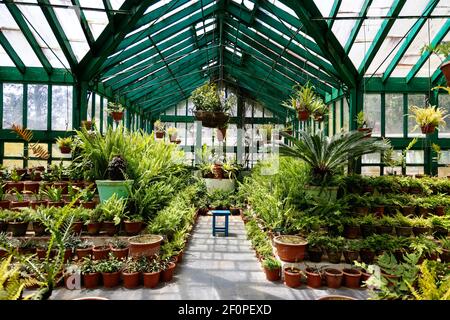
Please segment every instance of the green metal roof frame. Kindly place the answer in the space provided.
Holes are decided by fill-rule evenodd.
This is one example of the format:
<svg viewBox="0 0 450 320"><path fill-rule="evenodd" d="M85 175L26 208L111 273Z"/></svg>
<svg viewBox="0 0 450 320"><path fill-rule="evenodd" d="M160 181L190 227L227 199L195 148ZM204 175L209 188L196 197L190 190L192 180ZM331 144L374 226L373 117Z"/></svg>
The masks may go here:
<svg viewBox="0 0 450 320"><path fill-rule="evenodd" d="M161 111L188 97L195 87L209 80L220 80L244 87L247 93L257 96L275 112L283 115L286 111L280 105L280 101L289 95L291 86L296 83L311 82L322 97L335 97L347 88L356 88L366 78L365 71L371 64L407 0L394 0L387 15L395 19L384 19L374 39L361 64L356 68L349 57L349 53L362 26L373 0L365 0L345 45L341 45L331 30L342 6L342 0L334 0L326 21L313 0L278 0L294 11L293 15L271 1L251 0L254 5L252 9L230 0L204 0L193 2L186 0L173 0L151 11L146 10L158 0L125 0L118 11L114 10L109 0L102 1L109 23L96 40L78 0L71 0L72 5L78 9L76 14L90 50L79 62L49 0L37 0L39 5L69 65L69 70L54 68L45 55L19 6L10 0L4 0L5 5L41 64L43 68L29 67L24 62L0 29L0 44L16 67L0 67L0 80L69 83L87 82L110 97L119 96L135 111L145 114ZM423 78L415 78L418 72L431 55L425 51L404 79L390 77L440 0L430 0L421 15L414 24L381 78L367 81L373 83L369 87L386 90L387 84L410 90L427 89ZM450 29L448 18L431 43L435 45L443 41ZM444 80L442 74L438 68L431 76L431 83L440 85ZM176 13L165 15L176 9ZM231 53L225 47L232 48ZM210 18L213 22L205 23Z"/></svg>

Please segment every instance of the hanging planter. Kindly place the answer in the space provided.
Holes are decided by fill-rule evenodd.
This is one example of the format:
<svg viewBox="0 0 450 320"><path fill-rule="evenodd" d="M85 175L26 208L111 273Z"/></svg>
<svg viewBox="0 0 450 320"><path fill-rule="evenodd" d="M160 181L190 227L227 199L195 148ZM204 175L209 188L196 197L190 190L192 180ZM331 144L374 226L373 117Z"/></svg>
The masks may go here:
<svg viewBox="0 0 450 320"><path fill-rule="evenodd" d="M432 125L425 125L427 126L422 126L421 129L422 134L430 134L434 133L434 132L436 128L436 126Z"/></svg>
<svg viewBox="0 0 450 320"><path fill-rule="evenodd" d="M68 137L64 138L62 137L58 137L56 140L56 142L62 154L70 154L72 149L71 147L73 142L72 137Z"/></svg>
<svg viewBox="0 0 450 320"><path fill-rule="evenodd" d="M177 139L177 129L173 127L171 127L167 129L167 134L168 132L170 142L172 142L176 143Z"/></svg>
<svg viewBox="0 0 450 320"><path fill-rule="evenodd" d="M299 121L306 121L308 120L310 116L310 112L307 110L298 110L298 117Z"/></svg>
<svg viewBox="0 0 450 320"><path fill-rule="evenodd" d="M434 106L424 106L426 107L411 106L410 110L412 114L411 116L416 120L416 126L412 129L414 130L418 127L420 127L423 134L432 134L438 126L445 126L445 120L448 116L446 110L442 108L437 108Z"/></svg>
<svg viewBox="0 0 450 320"><path fill-rule="evenodd" d="M114 121L118 122L122 120L123 118L124 113L124 109L122 105L120 103L116 102L109 102L108 105L107 110L108 114L112 117Z"/></svg>
<svg viewBox="0 0 450 320"><path fill-rule="evenodd" d="M92 121L83 120L82 123L82 127L89 131L92 129L93 123Z"/></svg>
<svg viewBox="0 0 450 320"><path fill-rule="evenodd" d="M324 103L322 99L318 98L316 98L313 102L311 107L313 111L312 112L314 120L318 122L322 122L328 114L329 110L327 105Z"/></svg>
<svg viewBox="0 0 450 320"><path fill-rule="evenodd" d="M232 106L235 105L236 97L233 95L225 99L218 91L215 83L209 84L207 83L192 92L191 98L195 107L194 113L196 120L201 121L204 127L215 128L223 128L228 122L230 117L228 113Z"/></svg>
<svg viewBox="0 0 450 320"><path fill-rule="evenodd" d="M446 79L447 85L449 88L450 86L450 61L443 63L440 67L440 69L444 75Z"/></svg>
<svg viewBox="0 0 450 320"><path fill-rule="evenodd" d="M447 86L450 87L450 61L443 62L450 56L449 54L450 52L450 42L446 41L448 42L443 42L437 45L429 44L425 45L422 47L420 52L422 53L425 51L436 54L443 63L441 64L440 69L446 78Z"/></svg>
<svg viewBox="0 0 450 320"><path fill-rule="evenodd" d="M219 142L222 142L226 136L227 128L225 127L221 128L217 128L216 131L217 137Z"/></svg>

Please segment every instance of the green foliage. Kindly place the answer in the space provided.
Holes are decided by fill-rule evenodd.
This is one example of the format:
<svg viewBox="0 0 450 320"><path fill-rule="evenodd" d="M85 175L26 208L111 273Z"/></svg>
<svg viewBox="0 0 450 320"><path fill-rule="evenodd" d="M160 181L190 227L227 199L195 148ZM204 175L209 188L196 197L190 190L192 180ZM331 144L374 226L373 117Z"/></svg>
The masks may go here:
<svg viewBox="0 0 450 320"><path fill-rule="evenodd" d="M275 270L280 269L281 267L281 262L278 260L274 258L265 258L262 263L264 268L265 268L272 271Z"/></svg>
<svg viewBox="0 0 450 320"><path fill-rule="evenodd" d="M220 94L215 83L207 83L197 88L192 92L191 97L193 103L196 111L219 112L228 112L236 101L236 97L233 95L226 99Z"/></svg>
<svg viewBox="0 0 450 320"><path fill-rule="evenodd" d="M72 146L73 138L71 137L59 137L56 139L56 143L60 148L63 147L70 147Z"/></svg>
<svg viewBox="0 0 450 320"><path fill-rule="evenodd" d="M49 201L55 202L59 202L63 200L62 189L63 188L52 187L48 187L44 190L42 190L42 194L49 199Z"/></svg>
<svg viewBox="0 0 450 320"><path fill-rule="evenodd" d="M431 261L425 260L419 267L420 272L417 281L417 288L414 288L408 281L407 284L415 300L450 300L450 274L447 269L446 272L442 272L438 267L437 263Z"/></svg>
<svg viewBox="0 0 450 320"><path fill-rule="evenodd" d="M110 253L110 257L106 260L102 260L97 264L96 268L97 272L106 273L112 273L120 271L122 269L123 263L121 260L119 260Z"/></svg>
<svg viewBox="0 0 450 320"><path fill-rule="evenodd" d="M127 199L123 198L119 198L119 197L115 192L110 198L103 202L98 205L95 210L99 217L99 221L113 221L115 225L119 225L122 220L126 214L125 210L126 208Z"/></svg>
<svg viewBox="0 0 450 320"><path fill-rule="evenodd" d="M282 133L282 135L288 139L292 146L284 145L280 145L280 154L286 156L298 158L303 160L310 166L311 184L325 186L332 184L335 175L342 172L343 168L349 160L355 160L359 157L366 154L381 152L387 149L387 144L374 138L368 138L361 132L355 131L339 133L330 138L322 131L314 133L306 131L299 131L299 137L297 138Z"/></svg>
<svg viewBox="0 0 450 320"><path fill-rule="evenodd" d="M36 285L41 285L38 281L32 278L23 277L21 273L21 265L16 263L12 265L12 260L13 256L9 254L9 256L1 260L0 265L0 300L15 300L22 299L26 300L30 299L33 295L22 298L22 294L24 289L31 286Z"/></svg>

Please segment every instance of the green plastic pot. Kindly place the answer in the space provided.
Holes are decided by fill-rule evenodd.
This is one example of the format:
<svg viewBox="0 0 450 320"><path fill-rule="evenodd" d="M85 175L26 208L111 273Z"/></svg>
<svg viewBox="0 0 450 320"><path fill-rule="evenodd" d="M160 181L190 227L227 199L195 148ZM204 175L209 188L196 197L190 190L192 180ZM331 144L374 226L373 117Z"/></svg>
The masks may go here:
<svg viewBox="0 0 450 320"><path fill-rule="evenodd" d="M96 180L97 189L99 194L100 201L103 202L109 199L115 192L119 198L127 198L129 195L128 189L133 185L134 180Z"/></svg>

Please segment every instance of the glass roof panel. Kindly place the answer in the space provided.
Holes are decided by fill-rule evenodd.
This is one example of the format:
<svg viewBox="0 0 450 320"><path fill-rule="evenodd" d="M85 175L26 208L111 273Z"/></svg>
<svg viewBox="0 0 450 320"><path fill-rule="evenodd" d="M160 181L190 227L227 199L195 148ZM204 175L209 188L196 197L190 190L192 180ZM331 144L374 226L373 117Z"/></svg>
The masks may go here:
<svg viewBox="0 0 450 320"><path fill-rule="evenodd" d="M83 10L89 26L94 37L96 40L108 23L108 18L106 13L104 12L88 10ZM82 7L102 9L105 9L102 0L79 0Z"/></svg>
<svg viewBox="0 0 450 320"><path fill-rule="evenodd" d="M22 33L20 29L4 4L0 4L0 28L7 39L26 66L38 67L42 67L37 57L34 53L31 47Z"/></svg>
<svg viewBox="0 0 450 320"><path fill-rule="evenodd" d="M404 77L408 74L412 67L416 64L419 59L421 55L420 51L422 47L426 44L430 43L442 27L447 20L448 19L429 19L427 23L425 23L412 43L397 66L394 70L391 76L394 77ZM430 36L428 34L428 26L430 30ZM434 12L433 12L433 15L439 14ZM428 62L424 64L428 67Z"/></svg>
<svg viewBox="0 0 450 320"><path fill-rule="evenodd" d="M427 58L427 60L417 74L416 77L431 77L436 69L439 67L442 62L440 58L436 55L432 54L428 60ZM446 33L448 34L444 37L443 42L450 41L450 33Z"/></svg>
<svg viewBox="0 0 450 320"><path fill-rule="evenodd" d="M124 2L124 0L109 0L111 5L114 10L119 10L122 5Z"/></svg>
<svg viewBox="0 0 450 320"><path fill-rule="evenodd" d="M345 47L345 45L355 24L359 20L353 19L346 20L335 20L332 27L333 32L343 47ZM358 17L365 0L342 0L339 10L336 17ZM322 1L324 2L328 2L332 4L334 2L330 0L331 1Z"/></svg>
<svg viewBox="0 0 450 320"><path fill-rule="evenodd" d="M15 66L12 60L11 60L6 52L0 44L0 66Z"/></svg>
<svg viewBox="0 0 450 320"><path fill-rule="evenodd" d="M366 19L363 24L360 30L350 51L349 56L356 68L359 68L362 61L367 52L370 48L374 39L378 32L384 20L385 19ZM374 0L369 8L367 15L376 17L381 16L386 16L390 9L392 4L393 0Z"/></svg>
<svg viewBox="0 0 450 320"><path fill-rule="evenodd" d="M69 41L75 55L79 62L89 50L89 46L84 35L76 10L72 9L54 8L55 13L63 29L65 34ZM52 4L71 5L71 0L50 0Z"/></svg>
<svg viewBox="0 0 450 320"><path fill-rule="evenodd" d="M322 1L324 0L313 0L320 11L323 17L328 17L330 14L331 10L333 6L334 1L332 0ZM343 3L341 3L341 7L343 7Z"/></svg>
<svg viewBox="0 0 450 320"><path fill-rule="evenodd" d="M42 11L38 6L22 5L18 5L18 7L21 11L25 19L37 42L52 66L57 68L66 67L70 67L65 57L52 30L49 25ZM37 1L33 1L33 3L37 3Z"/></svg>

